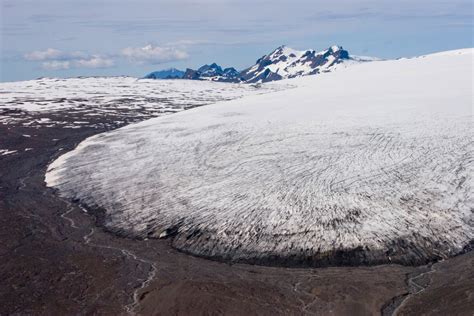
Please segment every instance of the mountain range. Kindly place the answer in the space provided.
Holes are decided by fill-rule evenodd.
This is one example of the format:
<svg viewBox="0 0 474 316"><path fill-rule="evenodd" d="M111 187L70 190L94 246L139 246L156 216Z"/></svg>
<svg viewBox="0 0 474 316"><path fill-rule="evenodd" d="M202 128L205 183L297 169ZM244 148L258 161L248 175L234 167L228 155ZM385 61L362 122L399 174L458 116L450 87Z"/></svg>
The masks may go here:
<svg viewBox="0 0 474 316"><path fill-rule="evenodd" d="M169 69L152 72L145 76L145 78L150 79L182 79L185 73L182 71L175 68L169 68Z"/></svg>
<svg viewBox="0 0 474 316"><path fill-rule="evenodd" d="M239 72L234 67L223 68L215 63L208 65L204 65L196 70L189 68L183 71L173 68L153 72L143 77L146 79L174 79L205 80L222 82L251 83L267 82L315 74L332 71L339 65L343 64L363 62L374 60L374 58L369 58L352 56L340 46L332 46L325 50L318 52L314 50L308 50L298 51L283 45L277 48L270 53L259 58L254 65Z"/></svg>

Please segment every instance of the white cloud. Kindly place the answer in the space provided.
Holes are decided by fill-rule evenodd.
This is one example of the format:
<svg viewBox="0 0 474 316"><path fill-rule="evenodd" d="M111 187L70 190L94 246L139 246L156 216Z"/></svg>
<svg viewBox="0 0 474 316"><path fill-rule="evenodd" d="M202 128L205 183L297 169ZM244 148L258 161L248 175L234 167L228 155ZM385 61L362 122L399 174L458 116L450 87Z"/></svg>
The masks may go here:
<svg viewBox="0 0 474 316"><path fill-rule="evenodd" d="M73 63L76 68L106 68L114 66L114 61L111 59L102 57L98 55L95 55L87 59L81 59L73 61Z"/></svg>
<svg viewBox="0 0 474 316"><path fill-rule="evenodd" d="M49 60L53 59L58 58L62 55L62 51L56 49L50 48L47 49L43 51L35 51L28 53L24 55L25 59L29 60L30 61L38 61Z"/></svg>
<svg viewBox="0 0 474 316"><path fill-rule="evenodd" d="M76 68L107 68L115 65L113 58L124 57L133 62L140 64L148 63L155 64L172 61L187 59L189 56L183 47L187 44L193 43L190 41L184 41L176 45L167 44L162 46L147 45L143 47L130 47L122 49L119 54L111 55L89 54L81 51L67 52L53 48L49 48L45 50L39 50L24 54L24 60L40 62L43 69L48 70L62 70Z"/></svg>
<svg viewBox="0 0 474 316"><path fill-rule="evenodd" d="M60 60L67 60L74 59L83 58L87 57L87 54L78 51L70 52L65 52L57 49L51 48L41 51L35 51L25 54L24 57L26 60L33 61L37 61Z"/></svg>
<svg viewBox="0 0 474 316"><path fill-rule="evenodd" d="M68 52L53 48L49 48L44 50L39 50L30 52L23 55L24 59L29 61L40 62L43 69L52 71L57 70L64 70L76 68L106 68L115 66L113 58L124 57L133 62L140 64L148 63L151 64L157 64L165 62L187 59L189 56L183 46L195 44L193 41L182 41L173 45L169 44L162 46L147 45L143 47L130 47L122 49L119 54L113 55L90 54L79 51Z"/></svg>
<svg viewBox="0 0 474 316"><path fill-rule="evenodd" d="M78 51L70 52L66 52L53 48L49 48L42 51L39 50L24 54L24 58L29 61L36 61L41 62L42 69L51 70L63 70L73 68L105 68L114 66L114 61L110 58L100 55L90 55L86 53Z"/></svg>
<svg viewBox="0 0 474 316"><path fill-rule="evenodd" d="M42 68L48 70L60 70L69 69L70 67L70 62L68 61L60 61L54 60L52 61L46 61L42 63Z"/></svg>
<svg viewBox="0 0 474 316"><path fill-rule="evenodd" d="M154 46L150 44L143 47L130 47L126 48L121 51L122 55L123 56L132 61L139 63L147 63L156 64L166 62L186 59L190 56L183 49L167 46L162 47L158 46Z"/></svg>
<svg viewBox="0 0 474 316"><path fill-rule="evenodd" d="M76 59L64 61L65 60L57 60L45 61L41 64L43 69L50 70L62 70L74 68L106 68L114 66L113 60L96 55L88 58L82 59Z"/></svg>

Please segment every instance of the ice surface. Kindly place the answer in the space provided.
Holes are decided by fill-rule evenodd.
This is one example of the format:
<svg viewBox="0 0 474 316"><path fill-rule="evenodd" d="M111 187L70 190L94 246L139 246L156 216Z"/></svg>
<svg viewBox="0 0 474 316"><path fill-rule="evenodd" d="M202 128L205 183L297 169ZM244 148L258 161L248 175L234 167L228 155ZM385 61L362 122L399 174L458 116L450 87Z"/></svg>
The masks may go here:
<svg viewBox="0 0 474 316"><path fill-rule="evenodd" d="M106 211L105 227L126 235L144 237L171 237L176 248L198 255L229 260L270 263L275 261L340 264L377 263L385 262L418 263L459 253L474 237L473 155L472 76L473 48L416 58L360 64L337 72L290 80L297 88L215 104L147 121L89 138L50 165L46 178L48 185L57 188L63 196L75 199L92 208L100 208Z"/></svg>

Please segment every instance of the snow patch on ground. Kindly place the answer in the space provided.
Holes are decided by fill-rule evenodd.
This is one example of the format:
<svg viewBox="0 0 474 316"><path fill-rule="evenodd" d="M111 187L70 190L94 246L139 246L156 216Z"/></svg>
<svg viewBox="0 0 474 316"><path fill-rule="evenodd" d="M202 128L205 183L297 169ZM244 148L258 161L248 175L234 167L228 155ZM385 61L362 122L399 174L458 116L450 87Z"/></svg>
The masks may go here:
<svg viewBox="0 0 474 316"><path fill-rule="evenodd" d="M97 127L97 118L103 116L115 116L119 119L130 121L140 121L144 118L155 117L178 112L187 109L217 102L235 99L247 95L262 94L289 88L283 84L274 84L262 86L183 80L140 80L129 77L86 77L65 79L53 78L45 78L27 81L0 83L0 124L22 124L29 127L50 127L62 125L66 128L80 128L85 125ZM69 122L60 119L66 110L69 117L76 115L82 119ZM38 118L41 114L50 116L48 118Z"/></svg>
<svg viewBox="0 0 474 316"><path fill-rule="evenodd" d="M130 77L86 77L65 79L53 78L48 78L26 81L0 83L0 91L1 99L0 108L20 109L27 111L50 111L94 105L105 108L122 106L126 108L142 106L165 108L178 108L180 104L189 107L201 105L224 100L228 100L243 96L247 92L264 92L264 88L258 91L252 85L220 83L186 80L156 80L138 79ZM130 101L124 105L124 100Z"/></svg>
<svg viewBox="0 0 474 316"><path fill-rule="evenodd" d="M16 150L0 149L0 156L4 156L16 153L18 151Z"/></svg>

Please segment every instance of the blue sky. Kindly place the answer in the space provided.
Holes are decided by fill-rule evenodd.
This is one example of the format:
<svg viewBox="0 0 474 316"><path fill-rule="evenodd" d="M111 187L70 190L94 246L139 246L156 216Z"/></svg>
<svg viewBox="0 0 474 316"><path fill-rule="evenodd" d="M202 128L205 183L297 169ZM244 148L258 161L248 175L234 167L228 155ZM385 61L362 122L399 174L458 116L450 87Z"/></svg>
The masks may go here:
<svg viewBox="0 0 474 316"><path fill-rule="evenodd" d="M334 44L341 45L352 54L390 58L419 55L438 51L469 47L473 47L473 9L472 0L390 0L339 1L303 0L282 1L276 0L129 0L1 0L0 38L1 58L0 81L8 81L32 79L43 76L62 77L96 75L121 75L142 76L151 71L170 67L185 68L196 68L206 63L216 62L226 67L231 66L242 69L254 63L256 59L283 44L296 49L324 49Z"/></svg>

